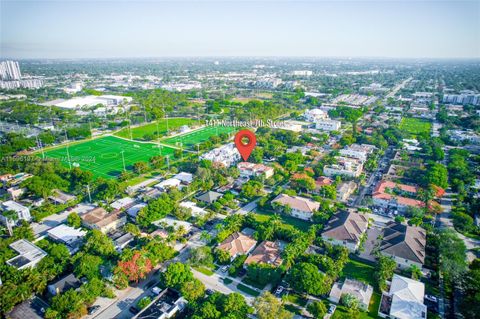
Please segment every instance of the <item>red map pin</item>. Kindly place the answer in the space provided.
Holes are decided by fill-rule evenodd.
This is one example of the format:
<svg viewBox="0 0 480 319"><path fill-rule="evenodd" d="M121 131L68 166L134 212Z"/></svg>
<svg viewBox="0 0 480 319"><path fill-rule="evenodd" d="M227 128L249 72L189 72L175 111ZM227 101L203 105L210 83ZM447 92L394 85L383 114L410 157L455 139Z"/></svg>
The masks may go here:
<svg viewBox="0 0 480 319"><path fill-rule="evenodd" d="M234 141L236 146L244 161L247 161L249 157L256 145L256 137L255 135L252 131L248 130L240 130L235 136Z"/></svg>

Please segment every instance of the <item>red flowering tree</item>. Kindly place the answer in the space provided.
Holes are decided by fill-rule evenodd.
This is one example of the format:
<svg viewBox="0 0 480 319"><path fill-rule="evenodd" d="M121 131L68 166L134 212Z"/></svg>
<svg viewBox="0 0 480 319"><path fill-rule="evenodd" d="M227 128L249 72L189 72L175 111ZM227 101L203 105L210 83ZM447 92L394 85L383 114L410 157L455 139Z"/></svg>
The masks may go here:
<svg viewBox="0 0 480 319"><path fill-rule="evenodd" d="M115 274L120 277L125 276L129 282L137 282L141 279L145 278L147 273L151 271L153 268L151 260L149 259L143 251L135 251L130 258L118 262L118 264L115 270Z"/></svg>

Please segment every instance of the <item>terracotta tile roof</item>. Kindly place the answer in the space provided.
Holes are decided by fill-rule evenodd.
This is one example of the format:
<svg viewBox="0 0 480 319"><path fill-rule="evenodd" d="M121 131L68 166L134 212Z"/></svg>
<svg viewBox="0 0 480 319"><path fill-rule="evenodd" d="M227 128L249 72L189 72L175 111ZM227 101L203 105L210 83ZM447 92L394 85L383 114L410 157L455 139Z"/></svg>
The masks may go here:
<svg viewBox="0 0 480 319"><path fill-rule="evenodd" d="M256 245L257 241L251 237L243 234L239 232L235 232L224 240L217 248L227 251L232 257L239 254L245 254Z"/></svg>
<svg viewBox="0 0 480 319"><path fill-rule="evenodd" d="M329 178L324 176L321 176L315 181L317 188L320 187L327 185L331 185L333 182L333 180Z"/></svg>
<svg viewBox="0 0 480 319"><path fill-rule="evenodd" d="M279 244L276 242L267 241L263 241L248 257L245 262L245 264L258 263L262 263L272 265L277 267L282 264L281 252Z"/></svg>
<svg viewBox="0 0 480 319"><path fill-rule="evenodd" d="M120 211L115 211L111 213L108 213L105 209L101 207L98 207L91 210L82 216L81 217L83 221L89 224L94 224L98 226L99 227L103 227L122 217L123 213Z"/></svg>

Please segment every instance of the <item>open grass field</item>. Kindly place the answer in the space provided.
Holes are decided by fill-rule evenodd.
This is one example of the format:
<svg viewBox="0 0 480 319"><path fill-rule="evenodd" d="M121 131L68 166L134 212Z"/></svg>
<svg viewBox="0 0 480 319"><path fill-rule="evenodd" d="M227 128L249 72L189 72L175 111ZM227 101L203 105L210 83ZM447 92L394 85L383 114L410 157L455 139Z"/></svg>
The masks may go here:
<svg viewBox="0 0 480 319"><path fill-rule="evenodd" d="M423 133L430 133L431 129L431 123L427 121L415 118L407 118L403 117L402 120L400 124L400 128L401 130L406 132L412 136L413 137Z"/></svg>
<svg viewBox="0 0 480 319"><path fill-rule="evenodd" d="M143 140L145 135L155 135L157 132L157 126L156 122L152 123L137 127L132 128L132 138L136 140ZM168 127L169 131L174 130L184 125L190 125L198 123L196 120L185 118L172 118L168 120ZM162 119L158 121L158 132L161 138L163 136L167 133L167 119ZM130 131L127 127L115 133L115 135L121 137L130 139Z"/></svg>
<svg viewBox="0 0 480 319"><path fill-rule="evenodd" d="M211 136L215 136L224 133L230 133L234 132L239 129L232 127L216 126L218 127L206 127L190 132L173 137L162 140L162 143L164 143L176 146L182 144L184 148L193 148L197 144L207 141Z"/></svg>
<svg viewBox="0 0 480 319"><path fill-rule="evenodd" d="M142 161L148 162L151 157L160 154L159 150L156 144L152 143L142 143L126 140L113 136L106 136L100 138L78 143L68 146L68 153L67 152L67 147L56 148L45 152L45 157L59 159L64 166L69 166L68 154L69 156L72 166L77 165L84 170L91 171L95 177L114 178L118 176L123 170L122 150L124 155L126 169L131 170L135 162ZM160 150L162 155L168 155L173 158L174 149L162 146ZM41 154L36 155L41 156Z"/></svg>

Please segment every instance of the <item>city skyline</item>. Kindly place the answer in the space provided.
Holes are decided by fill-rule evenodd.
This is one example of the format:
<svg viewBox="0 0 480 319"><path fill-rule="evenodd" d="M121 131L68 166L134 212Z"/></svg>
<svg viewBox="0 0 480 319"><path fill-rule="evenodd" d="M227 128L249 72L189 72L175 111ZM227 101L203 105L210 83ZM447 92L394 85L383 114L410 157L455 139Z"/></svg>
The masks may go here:
<svg viewBox="0 0 480 319"><path fill-rule="evenodd" d="M408 58L480 58L480 1L450 1L410 2L382 1L371 2L359 1L347 2L311 1L306 2L236 1L181 1L176 3L160 1L138 2L122 2L28 1L1 1L0 44L0 57L16 59L41 58L118 58L243 56L249 57L363 57Z"/></svg>

